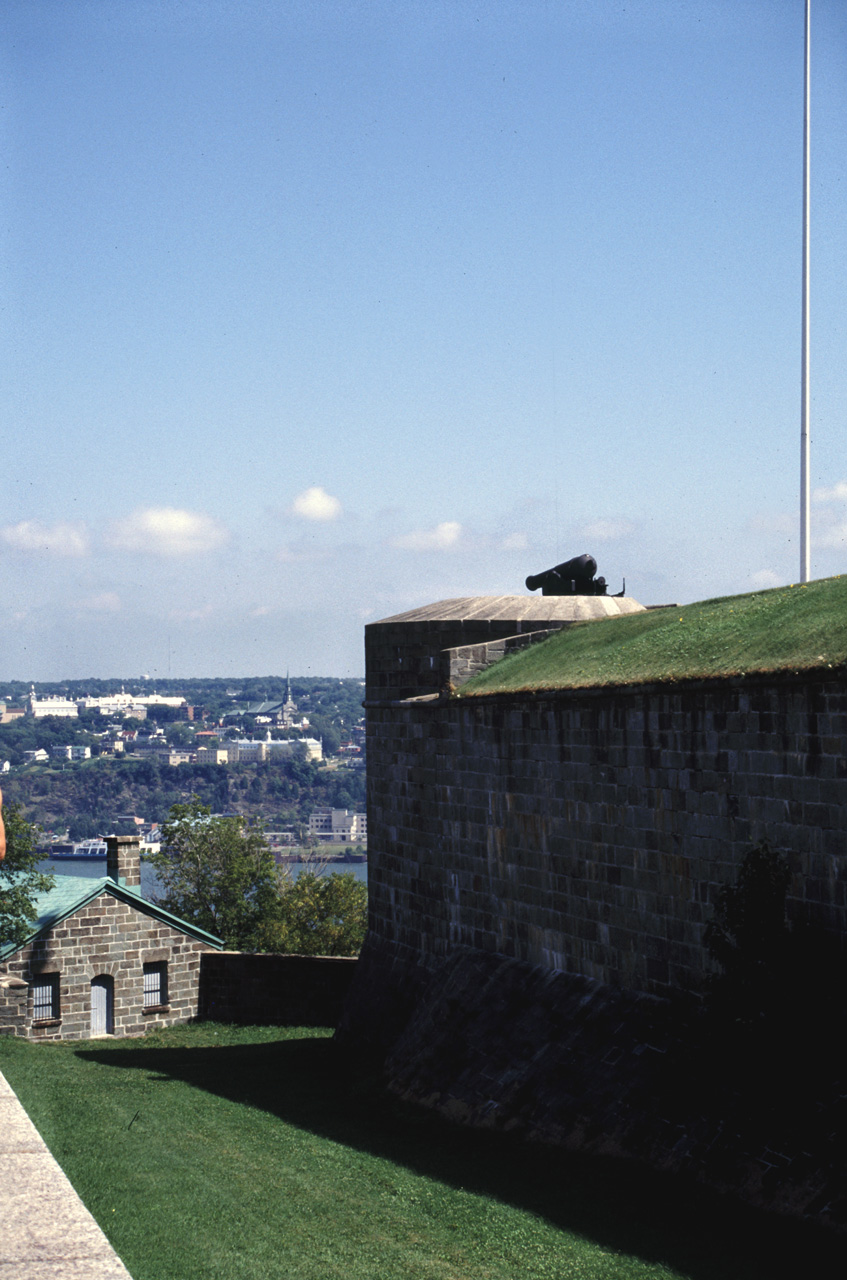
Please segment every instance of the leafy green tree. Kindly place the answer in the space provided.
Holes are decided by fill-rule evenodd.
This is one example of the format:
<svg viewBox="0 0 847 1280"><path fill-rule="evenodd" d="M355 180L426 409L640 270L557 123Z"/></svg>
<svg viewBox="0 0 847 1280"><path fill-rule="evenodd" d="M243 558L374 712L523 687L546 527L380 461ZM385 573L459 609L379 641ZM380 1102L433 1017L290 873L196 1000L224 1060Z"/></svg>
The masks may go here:
<svg viewBox="0 0 847 1280"><path fill-rule="evenodd" d="M2 818L5 826L6 854L0 865L0 941L20 943L26 939L36 918L34 896L53 887L54 876L37 871L40 856L36 849L38 830L22 817L17 806L8 804L3 807Z"/></svg>
<svg viewBox="0 0 847 1280"><path fill-rule="evenodd" d="M226 817L214 816L195 796L189 803L173 805L162 829L162 849L150 859L163 890L157 899L166 909L223 939L230 949L257 950L265 948L269 930L279 914L278 872L261 826L249 826L243 816Z"/></svg>
<svg viewBox="0 0 847 1280"><path fill-rule="evenodd" d="M310 736L321 739L322 743L324 756L335 755L339 750L341 739L338 729L329 717L322 715L310 714L310 728L308 732Z"/></svg>
<svg viewBox="0 0 847 1280"><path fill-rule="evenodd" d="M91 838L101 833L105 828L99 823L97 819L89 815L83 814L71 818L68 824L68 839L75 842Z"/></svg>
<svg viewBox="0 0 847 1280"><path fill-rule="evenodd" d="M298 877L283 885L281 891L281 908L276 921L270 923L267 938L270 948L276 951L315 955L356 956L362 948L367 924L367 887L351 873L333 873L327 876L314 871L303 871Z"/></svg>

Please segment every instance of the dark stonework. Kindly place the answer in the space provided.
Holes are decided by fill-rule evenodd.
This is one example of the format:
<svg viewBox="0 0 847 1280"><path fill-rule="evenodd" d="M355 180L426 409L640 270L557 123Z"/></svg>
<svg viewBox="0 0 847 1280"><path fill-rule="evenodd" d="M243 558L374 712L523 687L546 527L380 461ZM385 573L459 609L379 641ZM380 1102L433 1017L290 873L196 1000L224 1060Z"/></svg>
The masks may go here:
<svg viewBox="0 0 847 1280"><path fill-rule="evenodd" d="M382 1057L395 1090L473 1124L491 1122L577 1147L627 1152L791 1211L846 1218L823 1194L833 1179L816 1168L798 1175L799 1148L780 1157L783 1174L753 1175L769 1164L764 1147L726 1154L724 1180L706 1151L725 1143L718 1130L688 1135L677 1159L672 1121L657 1114L648 1087L628 1093L628 1054L665 1052L679 1034L679 1002L696 1011L710 970L702 935L722 885L734 880L745 851L762 837L784 853L791 869L788 914L839 940L847 939L847 688L839 674L804 673L638 687L457 698L436 695L459 652L477 647L478 666L499 638L486 633L485 602L461 601L463 637L443 604L366 628L370 928L338 1032L341 1040ZM576 1010L597 1011L598 1039L589 1053ZM627 1097L628 1117L612 1123L606 1101L617 1090ZM554 613L526 620L540 629L564 624ZM535 599L539 607L570 605L573 599ZM593 1053L599 1093L587 1091ZM570 1070L537 1070L541 1056Z"/></svg>
<svg viewBox="0 0 847 1280"><path fill-rule="evenodd" d="M368 787L370 927L404 962L430 969L459 944L659 996L679 989L698 992L709 969L701 937L720 886L732 878L747 847L763 836L786 853L791 867L790 914L847 937L847 691L840 680L815 677L713 682L674 687L368 705Z"/></svg>
<svg viewBox="0 0 847 1280"><path fill-rule="evenodd" d="M287 1025L336 1026L356 967L356 960L351 958L230 952L206 952L201 959L200 980L200 1016L211 1020L252 1025Z"/></svg>

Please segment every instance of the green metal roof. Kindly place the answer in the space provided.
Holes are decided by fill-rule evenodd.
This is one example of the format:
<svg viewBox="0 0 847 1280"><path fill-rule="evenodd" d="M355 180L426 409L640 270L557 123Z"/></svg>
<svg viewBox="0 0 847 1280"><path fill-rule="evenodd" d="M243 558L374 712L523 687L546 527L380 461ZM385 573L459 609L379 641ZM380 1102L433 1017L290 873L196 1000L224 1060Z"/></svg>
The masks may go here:
<svg viewBox="0 0 847 1280"><path fill-rule="evenodd" d="M34 895L33 902L38 916L28 937L21 944L7 943L0 945L0 960L6 959L21 949L39 935L60 923L103 893L107 893L156 919L217 949L224 949L224 941L192 924L177 917L160 906L144 898L137 889L119 883L108 877L91 878L56 874L53 889Z"/></svg>

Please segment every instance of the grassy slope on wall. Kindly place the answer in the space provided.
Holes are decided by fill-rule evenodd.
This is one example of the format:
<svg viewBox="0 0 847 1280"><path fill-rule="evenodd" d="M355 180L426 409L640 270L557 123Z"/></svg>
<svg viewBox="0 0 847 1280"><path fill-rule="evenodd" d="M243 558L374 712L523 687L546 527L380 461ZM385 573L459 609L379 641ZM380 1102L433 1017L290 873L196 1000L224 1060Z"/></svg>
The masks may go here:
<svg viewBox="0 0 847 1280"><path fill-rule="evenodd" d="M847 579L846 575L810 583L575 625L534 646L495 663L463 686L458 696L465 697L510 691L616 685L789 670L838 668L847 663Z"/></svg>

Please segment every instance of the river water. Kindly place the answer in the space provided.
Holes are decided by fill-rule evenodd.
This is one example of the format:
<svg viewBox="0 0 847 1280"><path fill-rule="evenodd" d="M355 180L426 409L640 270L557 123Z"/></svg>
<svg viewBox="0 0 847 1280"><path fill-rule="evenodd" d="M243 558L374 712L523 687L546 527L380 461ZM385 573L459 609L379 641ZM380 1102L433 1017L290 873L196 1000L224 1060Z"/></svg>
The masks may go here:
<svg viewBox="0 0 847 1280"><path fill-rule="evenodd" d="M84 878L99 878L107 876L106 859L65 860L48 858L39 863L38 867L41 871ZM150 864L142 859L141 868L141 894L150 901L155 897L158 887L157 878ZM367 883L367 863L354 863L334 862L327 865L326 873L333 871L353 873L357 880ZM294 862L283 864L296 878L302 870L313 868L315 864L306 862Z"/></svg>

